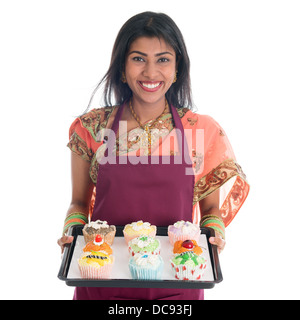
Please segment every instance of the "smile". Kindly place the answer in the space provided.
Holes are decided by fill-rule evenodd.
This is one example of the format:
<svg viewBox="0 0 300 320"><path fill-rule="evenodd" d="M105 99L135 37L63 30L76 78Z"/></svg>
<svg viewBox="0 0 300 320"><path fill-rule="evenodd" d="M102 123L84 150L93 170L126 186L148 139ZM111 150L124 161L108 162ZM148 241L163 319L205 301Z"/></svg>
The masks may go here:
<svg viewBox="0 0 300 320"><path fill-rule="evenodd" d="M156 91L162 86L163 82L146 82L138 81L139 84L145 91L152 92Z"/></svg>

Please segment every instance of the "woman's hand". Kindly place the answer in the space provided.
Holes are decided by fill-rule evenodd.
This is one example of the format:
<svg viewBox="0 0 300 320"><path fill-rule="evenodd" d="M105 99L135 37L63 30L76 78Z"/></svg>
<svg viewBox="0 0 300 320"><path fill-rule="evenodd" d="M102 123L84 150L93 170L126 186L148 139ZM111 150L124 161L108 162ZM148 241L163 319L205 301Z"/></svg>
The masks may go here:
<svg viewBox="0 0 300 320"><path fill-rule="evenodd" d="M219 255L224 249L226 244L226 243L221 236L216 230L215 232L215 237L211 237L210 236L209 241L212 245L216 245L218 250Z"/></svg>
<svg viewBox="0 0 300 320"><path fill-rule="evenodd" d="M72 242L74 238L73 236L62 236L57 242L58 244L61 248L61 253L63 253L65 245L71 243L72 243Z"/></svg>

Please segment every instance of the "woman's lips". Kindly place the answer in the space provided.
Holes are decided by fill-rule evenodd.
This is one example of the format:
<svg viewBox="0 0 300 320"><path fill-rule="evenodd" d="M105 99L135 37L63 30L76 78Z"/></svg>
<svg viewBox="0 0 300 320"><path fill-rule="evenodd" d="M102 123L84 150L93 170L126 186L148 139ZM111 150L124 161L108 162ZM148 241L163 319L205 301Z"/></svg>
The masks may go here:
<svg viewBox="0 0 300 320"><path fill-rule="evenodd" d="M160 88L163 84L163 82L156 82L142 81L138 81L138 83L142 89L148 92L154 92L160 89Z"/></svg>

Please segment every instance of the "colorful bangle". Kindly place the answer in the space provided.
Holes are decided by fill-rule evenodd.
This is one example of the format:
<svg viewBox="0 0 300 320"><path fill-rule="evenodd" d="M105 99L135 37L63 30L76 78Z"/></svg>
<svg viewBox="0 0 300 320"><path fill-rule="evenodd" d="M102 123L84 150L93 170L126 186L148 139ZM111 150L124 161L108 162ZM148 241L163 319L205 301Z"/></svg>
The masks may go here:
<svg viewBox="0 0 300 320"><path fill-rule="evenodd" d="M220 221L221 222L223 222L223 219L222 218L218 216L213 214L208 214L210 215L204 215L201 219L201 221L203 221L207 219L208 218L214 218Z"/></svg>
<svg viewBox="0 0 300 320"><path fill-rule="evenodd" d="M222 237L225 241L225 226L223 221L220 217L213 215L206 215L201 219L200 226L202 227L206 227L214 229L216 231L221 234Z"/></svg>
<svg viewBox="0 0 300 320"><path fill-rule="evenodd" d="M64 234L66 234L68 230L71 226L76 225L84 224L88 223L88 219L86 215L82 213L78 212L74 212L76 213L72 213L67 216L64 222L63 233Z"/></svg>

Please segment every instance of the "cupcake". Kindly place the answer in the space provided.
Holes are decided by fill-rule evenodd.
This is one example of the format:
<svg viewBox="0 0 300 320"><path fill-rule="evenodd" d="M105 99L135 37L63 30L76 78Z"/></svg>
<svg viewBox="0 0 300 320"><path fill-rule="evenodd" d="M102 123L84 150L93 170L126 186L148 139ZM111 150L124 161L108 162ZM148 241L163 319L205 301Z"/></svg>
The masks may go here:
<svg viewBox="0 0 300 320"><path fill-rule="evenodd" d="M184 252L184 253L177 255L175 255L171 261L172 270L173 270L175 278L179 280L200 280L204 273L206 268L207 263L206 259L202 256L199 256L191 252Z"/></svg>
<svg viewBox="0 0 300 320"><path fill-rule="evenodd" d="M112 249L103 239L100 235L96 235L95 240L88 242L84 248L83 247L83 252L101 252L107 255L111 255L113 253Z"/></svg>
<svg viewBox="0 0 300 320"><path fill-rule="evenodd" d="M123 231L124 236L127 244L129 243L129 241L139 236L144 235L148 235L154 237L155 237L156 233L156 226L149 224L151 223L140 221L136 222L135 222L126 225Z"/></svg>
<svg viewBox="0 0 300 320"><path fill-rule="evenodd" d="M146 280L152 280L161 279L164 265L162 257L160 255L144 254L137 253L130 259L129 264L129 268L133 279Z"/></svg>
<svg viewBox="0 0 300 320"><path fill-rule="evenodd" d="M174 245L175 242L181 240L181 241L188 240L194 240L199 243L200 238L200 234L201 232L199 226L188 221L184 221L182 220L177 222L173 225L168 226L168 234L171 245Z"/></svg>
<svg viewBox="0 0 300 320"><path fill-rule="evenodd" d="M85 252L78 261L78 264L82 278L87 279L105 279L110 277L111 272L113 265L114 260L113 256L109 256L101 252Z"/></svg>
<svg viewBox="0 0 300 320"><path fill-rule="evenodd" d="M143 254L160 254L160 242L159 240L152 237L150 236L142 235L129 241L128 245L130 254L133 256L138 253Z"/></svg>
<svg viewBox="0 0 300 320"><path fill-rule="evenodd" d="M175 254L180 254L186 252L192 252L196 254L196 255L200 255L204 252L203 251L198 245L196 241L194 240L186 240L182 241L178 240L180 241L176 241L174 245L173 252Z"/></svg>
<svg viewBox="0 0 300 320"><path fill-rule="evenodd" d="M94 240L97 234L102 236L103 239L104 237L104 241L110 245L114 244L113 243L116 232L116 227L113 225L109 226L106 221L96 220L98 221L93 221L85 225L82 231L84 236L85 242L87 243Z"/></svg>

